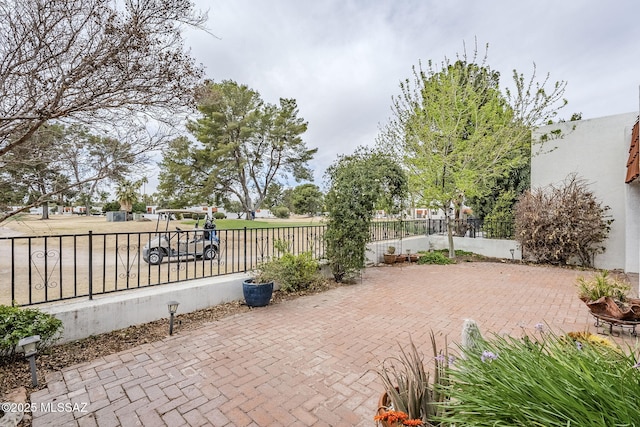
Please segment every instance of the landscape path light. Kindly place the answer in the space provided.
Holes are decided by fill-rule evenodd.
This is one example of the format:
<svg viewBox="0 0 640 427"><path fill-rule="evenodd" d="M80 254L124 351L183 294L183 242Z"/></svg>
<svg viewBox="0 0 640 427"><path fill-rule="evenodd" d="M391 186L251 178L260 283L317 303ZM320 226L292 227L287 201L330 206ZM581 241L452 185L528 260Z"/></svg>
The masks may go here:
<svg viewBox="0 0 640 427"><path fill-rule="evenodd" d="M170 301L167 303L170 316L170 323L169 334L171 335L173 334L174 316L177 311L178 306L180 302L174 301Z"/></svg>
<svg viewBox="0 0 640 427"><path fill-rule="evenodd" d="M37 378L37 374L35 362L35 357L37 353L37 343L41 340L39 335L34 335L22 339L18 342L18 346L22 347L25 353L25 357L29 359L31 373L32 379L32 386L37 387L38 383Z"/></svg>

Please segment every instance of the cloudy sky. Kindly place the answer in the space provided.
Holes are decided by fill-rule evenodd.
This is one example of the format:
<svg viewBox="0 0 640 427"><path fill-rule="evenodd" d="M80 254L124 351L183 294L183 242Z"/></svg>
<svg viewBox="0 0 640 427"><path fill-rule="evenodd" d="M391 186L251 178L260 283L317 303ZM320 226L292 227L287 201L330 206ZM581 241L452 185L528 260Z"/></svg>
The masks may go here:
<svg viewBox="0 0 640 427"><path fill-rule="evenodd" d="M399 81L411 76L411 66L430 60L439 63L446 57L453 58L465 49L472 54L476 39L481 51L489 44L488 65L501 72L503 86L509 84L513 68L530 77L535 62L540 81L550 72L552 81L565 80L568 84L565 96L569 103L560 116L567 119L575 112L581 112L583 120L638 110L640 75L640 2L636 0L404 0L313 0L195 0L199 8L209 10L208 27L217 38L202 32L188 32L186 42L194 56L205 66L207 77L216 81L231 79L257 90L266 102L277 103L280 97L296 98L301 115L310 124L304 138L309 147L319 147L319 152L312 164L318 185L327 166L341 153L350 153L359 145L372 145L380 127L390 116L391 97L399 93Z"/></svg>

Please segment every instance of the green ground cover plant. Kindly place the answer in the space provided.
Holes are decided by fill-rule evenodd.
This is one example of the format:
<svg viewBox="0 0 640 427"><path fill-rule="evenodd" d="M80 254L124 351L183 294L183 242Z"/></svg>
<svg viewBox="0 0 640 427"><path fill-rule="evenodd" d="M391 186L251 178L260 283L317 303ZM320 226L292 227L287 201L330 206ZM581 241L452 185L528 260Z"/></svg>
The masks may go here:
<svg viewBox="0 0 640 427"><path fill-rule="evenodd" d="M39 348L43 348L53 343L60 338L63 327L62 322L58 319L37 309L22 308L0 305L0 360L4 359L9 360L14 358L16 346L20 339L35 335L39 335L41 339L39 344Z"/></svg>
<svg viewBox="0 0 640 427"><path fill-rule="evenodd" d="M442 420L453 425L494 426L544 426L548 427L587 426L602 427L639 425L638 408L640 404L640 366L632 349L623 350L605 339L588 333L572 333L568 335L559 335L549 332L542 332L534 337L520 338L497 336L482 341L473 349L462 349L462 358L458 359L449 374L453 384L446 390L449 397L448 414ZM542 330L543 325L537 325L537 329Z"/></svg>
<svg viewBox="0 0 640 427"><path fill-rule="evenodd" d="M455 263L455 260L449 258L443 253L439 251L432 252L427 252L422 254L416 263L421 264L435 264L442 265L451 264Z"/></svg>
<svg viewBox="0 0 640 427"><path fill-rule="evenodd" d="M433 264L444 265L453 264L461 259L468 261L485 258L480 255L468 251L460 250L455 250L456 259L451 259L448 255L449 250L443 249L442 250L430 251L419 251L420 257L417 262L419 264Z"/></svg>

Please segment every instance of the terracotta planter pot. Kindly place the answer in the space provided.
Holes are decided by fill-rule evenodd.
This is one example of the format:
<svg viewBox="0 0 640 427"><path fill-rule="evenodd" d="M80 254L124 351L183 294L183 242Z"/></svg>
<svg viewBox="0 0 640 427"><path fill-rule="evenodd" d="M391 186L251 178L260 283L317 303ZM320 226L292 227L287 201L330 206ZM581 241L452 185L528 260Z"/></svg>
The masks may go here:
<svg viewBox="0 0 640 427"><path fill-rule="evenodd" d="M389 404L387 392L384 392L380 397L378 403L378 407L376 415L381 415L387 411ZM385 421L378 421L379 425L386 427L400 427L403 425L400 423L392 423ZM395 390L398 390L397 386Z"/></svg>
<svg viewBox="0 0 640 427"><path fill-rule="evenodd" d="M385 253L384 256L384 263L387 264L392 264L396 262L396 260L397 256L395 254L391 254Z"/></svg>
<svg viewBox="0 0 640 427"><path fill-rule="evenodd" d="M640 299L629 299L625 308L620 308L611 297L603 297L595 301L584 301L593 314L605 316L615 319L624 320L640 320Z"/></svg>
<svg viewBox="0 0 640 427"><path fill-rule="evenodd" d="M388 399L387 394L385 391L380 397L378 403L378 407L376 415L382 415L387 409L388 403ZM395 427L385 421L379 421L380 425L384 427Z"/></svg>

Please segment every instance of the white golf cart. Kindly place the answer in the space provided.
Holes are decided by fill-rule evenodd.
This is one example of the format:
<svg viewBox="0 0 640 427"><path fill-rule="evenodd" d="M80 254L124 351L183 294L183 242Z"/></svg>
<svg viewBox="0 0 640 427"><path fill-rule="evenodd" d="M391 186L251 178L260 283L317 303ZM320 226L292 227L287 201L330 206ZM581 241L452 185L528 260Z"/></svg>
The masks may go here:
<svg viewBox="0 0 640 427"><path fill-rule="evenodd" d="M144 247L142 254L144 261L153 265L159 265L164 259L194 257L198 259L212 260L217 256L219 249L219 241L215 229L215 222L205 214L203 228L199 228L200 217L204 216L202 212L197 212L181 209L162 209L156 211L158 218L156 226L156 233ZM198 215L197 221L193 230L188 231L175 227L176 231L169 231L169 225L172 220L183 214ZM164 223L165 230L161 231L160 222Z"/></svg>

